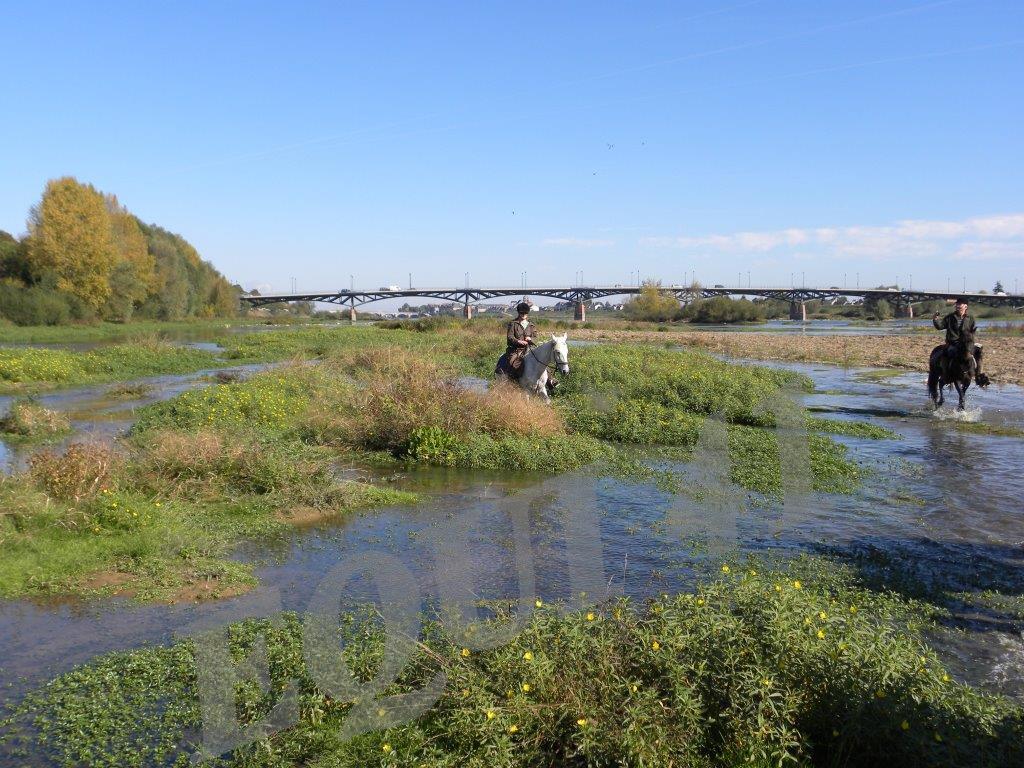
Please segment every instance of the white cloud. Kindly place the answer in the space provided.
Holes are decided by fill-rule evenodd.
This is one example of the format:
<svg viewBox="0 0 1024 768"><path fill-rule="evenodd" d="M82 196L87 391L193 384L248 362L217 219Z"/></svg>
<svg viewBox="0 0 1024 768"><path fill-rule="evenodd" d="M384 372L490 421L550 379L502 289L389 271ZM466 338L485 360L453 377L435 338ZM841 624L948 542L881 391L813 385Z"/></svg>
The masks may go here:
<svg viewBox="0 0 1024 768"><path fill-rule="evenodd" d="M770 231L671 237L645 237L639 241L641 246L652 248L672 248L693 253L782 254L793 256L846 258L850 257L880 261L914 258L939 258L949 260L1014 258L1024 254L1024 212L971 218L959 221L921 220L903 220L887 226L857 226L810 228L792 228Z"/></svg>
<svg viewBox="0 0 1024 768"><path fill-rule="evenodd" d="M605 239L592 239L572 237L559 237L557 238L547 238L542 241L542 245L547 246L577 248L592 248L609 247L614 245L614 241Z"/></svg>

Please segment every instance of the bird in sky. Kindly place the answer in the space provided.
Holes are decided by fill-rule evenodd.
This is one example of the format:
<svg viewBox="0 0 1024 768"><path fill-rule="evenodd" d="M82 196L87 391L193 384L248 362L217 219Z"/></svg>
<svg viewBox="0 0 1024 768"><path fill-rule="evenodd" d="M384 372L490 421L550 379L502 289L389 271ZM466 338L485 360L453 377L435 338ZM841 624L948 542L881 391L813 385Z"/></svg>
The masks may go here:
<svg viewBox="0 0 1024 768"><path fill-rule="evenodd" d="M606 143L609 150L613 149L615 145L614 143Z"/></svg>

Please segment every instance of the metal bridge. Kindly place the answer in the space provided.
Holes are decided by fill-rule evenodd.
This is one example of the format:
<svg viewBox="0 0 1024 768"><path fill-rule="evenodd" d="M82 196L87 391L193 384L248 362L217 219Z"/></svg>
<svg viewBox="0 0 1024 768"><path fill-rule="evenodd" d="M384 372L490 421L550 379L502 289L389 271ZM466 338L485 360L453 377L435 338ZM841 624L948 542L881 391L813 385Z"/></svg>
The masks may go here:
<svg viewBox="0 0 1024 768"><path fill-rule="evenodd" d="M500 288L496 287L430 288L363 290L356 289L315 292L240 296L241 300L255 307L282 302L323 302L349 307L351 320L355 320L357 307L387 299L430 298L463 305L463 315L468 318L472 317L474 305L482 301L502 297L530 296L556 299L573 305L576 320L586 320L586 304L598 298L634 295L642 291L642 286L611 285L607 286L537 287ZM894 305L897 316L913 318L913 304L933 300L950 300L963 295L972 303L993 306L1007 306L1017 309L1024 307L1024 294L955 293L935 291L870 288L755 287L701 286L666 285L658 287L662 292L673 295L682 303L718 296L753 296L790 302L790 319L806 320L805 302L812 300L831 300L840 297L886 300Z"/></svg>

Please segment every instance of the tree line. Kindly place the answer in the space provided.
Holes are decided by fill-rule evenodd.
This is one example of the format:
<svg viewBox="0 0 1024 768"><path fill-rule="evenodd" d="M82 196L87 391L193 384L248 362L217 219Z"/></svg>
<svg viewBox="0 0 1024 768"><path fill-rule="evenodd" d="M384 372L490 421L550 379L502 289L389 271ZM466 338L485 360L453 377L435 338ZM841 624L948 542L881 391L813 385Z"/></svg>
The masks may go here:
<svg viewBox="0 0 1024 768"><path fill-rule="evenodd" d="M139 220L111 194L106 194L71 177L49 180L39 202L30 209L26 235L20 239L0 230L0 318L22 325L61 324L73 321L103 321L124 322L134 318L173 320L195 317L224 317L238 314L239 286L231 284L181 236Z"/></svg>

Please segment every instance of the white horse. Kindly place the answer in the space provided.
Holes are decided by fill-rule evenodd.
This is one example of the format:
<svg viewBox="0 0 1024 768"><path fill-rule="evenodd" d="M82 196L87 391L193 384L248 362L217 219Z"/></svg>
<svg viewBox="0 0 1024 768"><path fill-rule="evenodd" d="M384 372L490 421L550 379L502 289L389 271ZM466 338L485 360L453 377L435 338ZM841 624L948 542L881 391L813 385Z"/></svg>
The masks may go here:
<svg viewBox="0 0 1024 768"><path fill-rule="evenodd" d="M570 372L568 358L567 333L560 336L552 335L551 340L530 349L525 356L523 364L523 371L518 381L520 387L529 393L542 397L545 403L550 403L547 387L549 376L549 369L557 369L559 373L566 375Z"/></svg>

